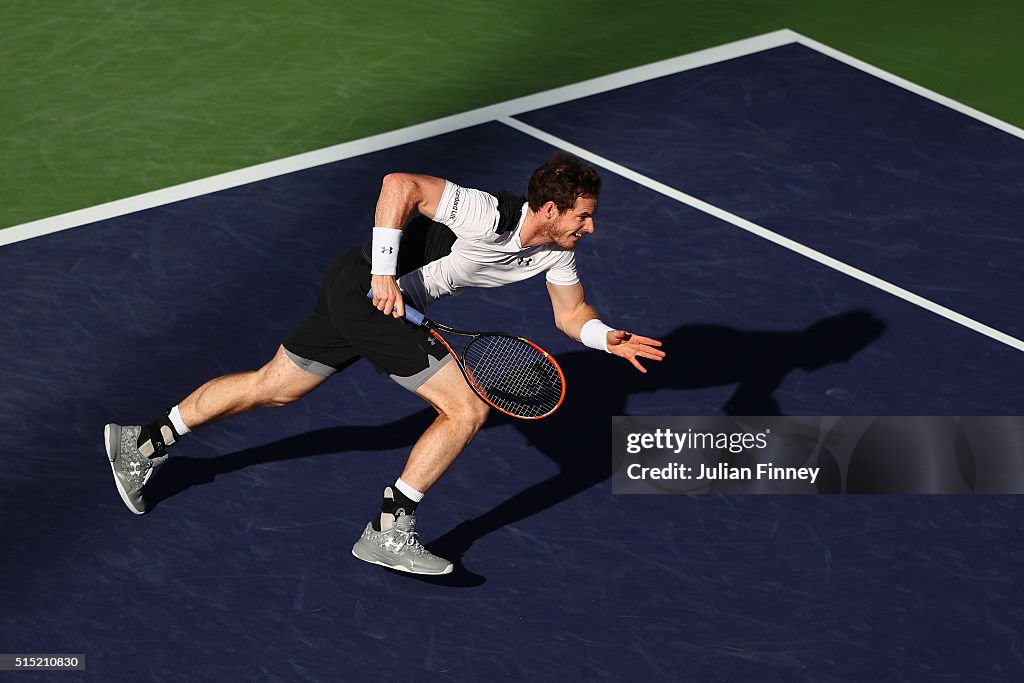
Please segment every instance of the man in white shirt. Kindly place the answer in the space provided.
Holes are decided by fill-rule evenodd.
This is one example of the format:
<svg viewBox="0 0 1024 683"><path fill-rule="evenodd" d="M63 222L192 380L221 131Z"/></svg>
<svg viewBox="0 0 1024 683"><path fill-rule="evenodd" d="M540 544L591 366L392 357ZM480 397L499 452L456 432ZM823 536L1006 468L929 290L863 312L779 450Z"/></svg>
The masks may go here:
<svg viewBox="0 0 1024 683"><path fill-rule="evenodd" d="M525 198L504 192L494 195L430 176L395 173L384 177L376 211L372 243L339 256L325 275L315 310L289 335L270 362L257 371L220 377L205 383L159 419L144 426L105 426L106 449L118 490L125 504L138 515L148 511L142 490L155 468L167 460L166 449L192 429L260 407L281 406L301 398L328 378L363 357L435 408L439 416L415 443L400 478L385 489L380 515L369 523L352 551L358 558L395 569L422 574L447 574L453 564L428 552L417 539L415 509L425 493L442 476L485 422L489 409L469 387L449 355L421 328L403 320L407 298L422 311L439 298L471 288L502 286L544 273L556 326L570 338L628 360L641 372L647 372L637 359L662 360L661 342L604 325L586 299L577 274L573 250L580 240L593 233L600 186L598 172L570 154L558 153L532 174ZM424 218L407 223L415 210Z"/></svg>

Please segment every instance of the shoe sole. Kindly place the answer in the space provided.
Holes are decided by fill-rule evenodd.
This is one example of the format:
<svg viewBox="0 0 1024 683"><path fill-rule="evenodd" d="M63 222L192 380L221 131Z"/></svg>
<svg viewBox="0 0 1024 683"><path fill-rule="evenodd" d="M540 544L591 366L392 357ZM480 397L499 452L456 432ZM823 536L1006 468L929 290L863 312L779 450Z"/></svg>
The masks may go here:
<svg viewBox="0 0 1024 683"><path fill-rule="evenodd" d="M365 562L412 574L434 576L447 575L453 571L453 566L450 562L443 571L437 572L416 571L407 567L397 565L393 565L379 560L375 558L365 557L357 553L354 547L351 552L353 556Z"/></svg>
<svg viewBox="0 0 1024 683"><path fill-rule="evenodd" d="M116 486L121 498L130 511L137 515L143 515L146 511L139 511L131 503L127 493L124 489L115 469L115 458L114 453L120 441L121 427L115 424L107 424L104 429L104 437L106 452Z"/></svg>

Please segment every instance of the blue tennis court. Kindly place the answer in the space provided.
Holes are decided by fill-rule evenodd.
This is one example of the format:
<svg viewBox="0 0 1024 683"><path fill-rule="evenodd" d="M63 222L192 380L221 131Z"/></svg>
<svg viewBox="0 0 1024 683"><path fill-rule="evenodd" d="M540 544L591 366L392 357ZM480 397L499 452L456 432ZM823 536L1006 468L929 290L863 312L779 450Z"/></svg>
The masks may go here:
<svg viewBox="0 0 1024 683"><path fill-rule="evenodd" d="M1024 666L1024 601L1017 586L1022 504L1013 496L632 496L611 494L610 420L614 415L1014 415L1024 413L1020 207L1024 188L1024 135L991 125L804 44L790 42L431 134L421 138L0 247L5 303L0 332L5 390L0 396L0 516L6 548L0 568L0 651L83 653L88 669L60 680L370 680L397 675L418 679L815 681L914 680L955 672L976 681L1016 679ZM105 422L144 423L212 376L258 368L313 305L321 276L336 254L366 240L382 176L391 171L422 172L481 189L518 191L557 143L597 164L604 180L596 232L576 254L587 295L609 323L664 340L668 358L646 375L562 336L552 325L547 293L539 280L441 301L431 316L468 329L501 328L528 335L557 356L567 375L567 402L555 416L532 425L494 416L419 509L425 543L457 564L454 574L432 580L400 575L352 559L350 548L434 411L360 362L295 405L249 414L188 436L149 485L156 509L141 519L128 513L113 487L100 436ZM833 481L835 492L872 493Z"/></svg>

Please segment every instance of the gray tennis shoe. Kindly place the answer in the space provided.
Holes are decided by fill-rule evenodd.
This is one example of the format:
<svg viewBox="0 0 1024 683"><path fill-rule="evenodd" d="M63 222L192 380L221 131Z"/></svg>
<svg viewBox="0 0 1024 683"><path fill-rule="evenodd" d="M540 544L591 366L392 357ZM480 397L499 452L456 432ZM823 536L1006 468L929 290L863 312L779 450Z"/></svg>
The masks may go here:
<svg viewBox="0 0 1024 683"><path fill-rule="evenodd" d="M154 470L166 461L167 455L162 455L152 459L140 453L137 442L141 430L141 426L122 426L115 424L107 424L104 429L104 438L107 455L118 491L126 506L135 514L140 515L147 513L148 507L143 495L143 488L152 475Z"/></svg>
<svg viewBox="0 0 1024 683"><path fill-rule="evenodd" d="M352 554L361 560L393 569L410 573L430 575L442 575L450 573L453 569L452 563L429 552L419 541L415 530L416 520L415 515L400 515L396 518L393 528L376 532L369 523L353 547Z"/></svg>

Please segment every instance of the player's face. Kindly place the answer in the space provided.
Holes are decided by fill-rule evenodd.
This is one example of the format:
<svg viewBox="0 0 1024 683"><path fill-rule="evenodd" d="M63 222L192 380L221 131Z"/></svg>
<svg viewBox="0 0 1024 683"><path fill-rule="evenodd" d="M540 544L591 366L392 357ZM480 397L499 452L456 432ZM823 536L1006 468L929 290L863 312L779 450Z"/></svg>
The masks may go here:
<svg viewBox="0 0 1024 683"><path fill-rule="evenodd" d="M553 242L566 249L574 249L581 238L595 232L594 216L597 209L597 199L589 196L576 197L574 206L563 213L557 215L549 232L549 236Z"/></svg>

